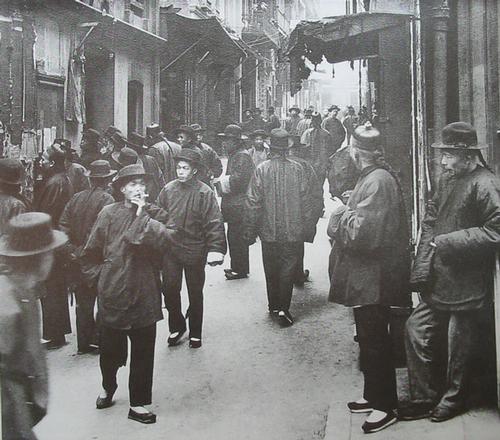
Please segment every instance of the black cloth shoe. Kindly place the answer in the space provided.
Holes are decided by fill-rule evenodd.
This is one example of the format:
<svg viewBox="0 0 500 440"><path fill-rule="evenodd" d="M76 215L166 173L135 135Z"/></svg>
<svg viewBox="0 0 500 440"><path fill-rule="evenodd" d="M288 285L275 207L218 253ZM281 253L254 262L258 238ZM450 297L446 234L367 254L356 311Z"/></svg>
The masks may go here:
<svg viewBox="0 0 500 440"><path fill-rule="evenodd" d="M398 407L398 419L402 421L410 421L423 419L429 417L432 409L435 406L430 403L410 403L409 405Z"/></svg>
<svg viewBox="0 0 500 440"><path fill-rule="evenodd" d="M175 346L179 344L181 338L182 338L186 331L186 328L183 329L183 330L176 332L171 333L167 340L168 346ZM176 333L178 334L174 337L172 337L172 333L173 334Z"/></svg>
<svg viewBox="0 0 500 440"><path fill-rule="evenodd" d="M390 410L384 418L377 422L369 422L365 421L362 426L362 430L366 433L372 433L380 431L393 424L398 420L394 412Z"/></svg>
<svg viewBox="0 0 500 440"><path fill-rule="evenodd" d="M189 347L192 348L200 348L202 346L202 342L201 339L196 339L190 338L189 343Z"/></svg>
<svg viewBox="0 0 500 440"><path fill-rule="evenodd" d="M289 311L279 311L278 316L279 320L279 324L283 327L288 327L292 326L294 322L292 316Z"/></svg>
<svg viewBox="0 0 500 440"><path fill-rule="evenodd" d="M373 409L372 405L368 402L364 403L360 403L356 402L352 401L354 402L349 402L348 401L347 406L351 413L367 413L373 411Z"/></svg>
<svg viewBox="0 0 500 440"><path fill-rule="evenodd" d="M142 414L143 413L138 413L132 409L130 407L128 415L128 418L135 421L146 424L151 424L156 423L156 415L153 413L149 412Z"/></svg>
<svg viewBox="0 0 500 440"><path fill-rule="evenodd" d="M61 338L54 339L48 341L43 344L47 350L53 350L58 349L66 345L67 343L65 338L64 336Z"/></svg>
<svg viewBox="0 0 500 440"><path fill-rule="evenodd" d="M294 280L294 284L298 286L303 286L305 282L309 281L309 279L310 271L306 269L303 273Z"/></svg>
<svg viewBox="0 0 500 440"><path fill-rule="evenodd" d="M78 349L77 354L77 355L92 354L99 354L99 348L94 346L90 346L89 344L89 346L81 348Z"/></svg>
<svg viewBox="0 0 500 440"><path fill-rule="evenodd" d="M464 410L463 407L454 407L450 408L437 406L437 407L433 409L430 415L430 421L437 423L446 421L451 419L463 413Z"/></svg>
<svg viewBox="0 0 500 440"><path fill-rule="evenodd" d="M248 277L248 274L233 272L232 270L231 272L227 272L226 271L225 276L227 280L232 280L243 279Z"/></svg>
<svg viewBox="0 0 500 440"><path fill-rule="evenodd" d="M230 268L228 269L224 269L224 272L227 273L231 273L234 271Z"/></svg>
<svg viewBox="0 0 500 440"><path fill-rule="evenodd" d="M105 409L110 407L114 404L113 399L113 398L115 391L111 392L107 392L107 393L106 397L104 397L98 396L97 400L96 401L96 408L99 409Z"/></svg>

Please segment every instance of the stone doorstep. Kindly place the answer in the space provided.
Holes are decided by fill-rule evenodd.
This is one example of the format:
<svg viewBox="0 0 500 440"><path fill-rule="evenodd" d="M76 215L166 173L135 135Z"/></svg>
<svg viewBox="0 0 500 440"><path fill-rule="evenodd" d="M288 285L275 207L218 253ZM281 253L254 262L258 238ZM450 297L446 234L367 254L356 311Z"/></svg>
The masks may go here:
<svg viewBox="0 0 500 440"><path fill-rule="evenodd" d="M443 423L433 423L426 419L409 422L399 422L377 433L370 434L369 438L376 440L460 440L498 440L500 436L500 420L499 413L493 408L475 408L462 415ZM350 383L346 384L345 376L337 376L340 382L334 386L336 392L329 409L324 440L359 440L367 438L361 428L367 414L351 414L346 407L346 403L361 396L362 377L357 368L357 353L353 350L351 377ZM397 369L398 390L401 398L405 398L408 393L407 373L406 368Z"/></svg>

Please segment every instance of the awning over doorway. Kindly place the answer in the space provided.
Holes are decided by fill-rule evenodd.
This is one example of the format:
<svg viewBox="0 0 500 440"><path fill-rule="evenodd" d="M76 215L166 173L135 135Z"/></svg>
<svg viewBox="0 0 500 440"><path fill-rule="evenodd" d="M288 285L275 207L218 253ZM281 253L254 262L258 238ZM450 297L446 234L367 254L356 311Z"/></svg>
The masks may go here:
<svg viewBox="0 0 500 440"><path fill-rule="evenodd" d="M169 43L170 60L181 55L189 57L192 50L196 49L195 53L202 49L204 53L209 52L211 60L218 64L236 66L240 63L240 59L246 55L245 52L238 42L237 37L231 35L216 18L200 19L195 19L172 13L166 13L162 12L162 22L167 25L162 28L162 36L168 39ZM166 35L164 35L163 29L166 29Z"/></svg>
<svg viewBox="0 0 500 440"><path fill-rule="evenodd" d="M289 56L305 56L314 64L318 64L325 58L329 63L334 63L376 55L378 51L378 33L385 29L406 24L412 16L404 14L362 12L357 14L325 18L321 20L300 22L291 34L287 51Z"/></svg>

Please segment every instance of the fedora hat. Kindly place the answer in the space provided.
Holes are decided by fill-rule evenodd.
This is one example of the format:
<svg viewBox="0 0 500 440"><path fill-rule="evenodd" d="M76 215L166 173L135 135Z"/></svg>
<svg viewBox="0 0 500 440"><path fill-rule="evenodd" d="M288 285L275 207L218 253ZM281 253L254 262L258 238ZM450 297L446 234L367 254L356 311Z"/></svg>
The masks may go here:
<svg viewBox="0 0 500 440"><path fill-rule="evenodd" d="M285 130L281 128L276 128L271 131L270 138L270 147L274 149L287 150L292 147L293 143L289 141L292 139L289 133Z"/></svg>
<svg viewBox="0 0 500 440"><path fill-rule="evenodd" d="M177 137L180 133L184 133L188 135L190 138L194 140L196 137L196 133L191 126L187 125L181 125L180 127L174 130L174 135Z"/></svg>
<svg viewBox="0 0 500 440"><path fill-rule="evenodd" d="M143 177L144 178L148 178L150 175L146 173L144 168L142 164L133 164L124 167L118 171L118 173L113 177L112 181L112 185L116 187L120 185L126 181L129 181L135 178Z"/></svg>
<svg viewBox="0 0 500 440"><path fill-rule="evenodd" d="M329 107L328 110L330 112L334 111L335 110L339 111L341 110L337 105L333 105Z"/></svg>
<svg viewBox="0 0 500 440"><path fill-rule="evenodd" d="M120 149L126 146L128 142L125 136L120 132L115 132L111 137L111 141L116 148Z"/></svg>
<svg viewBox="0 0 500 440"><path fill-rule="evenodd" d="M299 114L301 110L300 109L298 105L297 104L293 104L291 108L289 108L289 112L296 111L297 111Z"/></svg>
<svg viewBox="0 0 500 440"><path fill-rule="evenodd" d="M112 155L113 160L119 164L120 166L125 167L134 164L140 163L139 158L137 152L131 148L125 147L120 150L113 152Z"/></svg>
<svg viewBox="0 0 500 440"><path fill-rule="evenodd" d="M110 177L116 174L117 170L112 170L108 161L106 160L97 160L90 163L89 170L84 173L87 177L94 178L105 178Z"/></svg>
<svg viewBox="0 0 500 440"><path fill-rule="evenodd" d="M154 123L146 127L146 136L149 137L155 137L163 134L159 125L159 124Z"/></svg>
<svg viewBox="0 0 500 440"><path fill-rule="evenodd" d="M128 145L136 151L145 150L149 149L148 148L145 144L145 137L136 132L132 132L129 136L128 141Z"/></svg>
<svg viewBox="0 0 500 440"><path fill-rule="evenodd" d="M312 109L305 109L304 114L306 116L312 116L314 112L313 111Z"/></svg>
<svg viewBox="0 0 500 440"><path fill-rule="evenodd" d="M380 150L381 145L381 135L379 130L373 126L370 122L367 122L363 125L361 125L356 128L353 134L352 146L359 149L367 151L371 151Z"/></svg>
<svg viewBox="0 0 500 440"><path fill-rule="evenodd" d="M36 255L56 249L66 243L68 239L64 232L52 229L52 221L49 214L38 212L32 212L17 215L8 222L6 233L0 237L0 255L10 257L18 257Z"/></svg>
<svg viewBox="0 0 500 440"><path fill-rule="evenodd" d="M104 135L104 136L108 137L112 137L115 133L121 133L121 131L116 127L112 125L111 125L105 130Z"/></svg>
<svg viewBox="0 0 500 440"><path fill-rule="evenodd" d="M0 183L12 185L19 185L23 182L24 170L22 163L18 160L13 159L9 158L0 159Z"/></svg>
<svg viewBox="0 0 500 440"><path fill-rule="evenodd" d="M235 124L231 124L227 126L226 127L223 133L219 133L218 136L222 138L227 138L244 140L248 139L248 137L242 133L242 131L241 127Z"/></svg>
<svg viewBox="0 0 500 440"><path fill-rule="evenodd" d="M477 133L473 126L465 122L454 122L445 126L442 130L442 140L443 141L431 144L431 148L442 149L471 150L479 150L487 148L489 146L482 144L478 144Z"/></svg>
<svg viewBox="0 0 500 440"><path fill-rule="evenodd" d="M249 134L250 139L251 138L254 138L258 136L264 137L265 138L269 136L269 135L265 130L261 129L258 129Z"/></svg>
<svg viewBox="0 0 500 440"><path fill-rule="evenodd" d="M195 123L190 125L190 128L196 133L204 132L205 131L201 125Z"/></svg>
<svg viewBox="0 0 500 440"><path fill-rule="evenodd" d="M90 128L84 131L84 137L88 140L92 142L98 142L100 138L100 134L97 130Z"/></svg>
<svg viewBox="0 0 500 440"><path fill-rule="evenodd" d="M183 161L185 161L193 164L194 165L201 165L202 163L202 158L201 154L197 151L191 148L183 148L180 153L177 154L174 158L176 162Z"/></svg>

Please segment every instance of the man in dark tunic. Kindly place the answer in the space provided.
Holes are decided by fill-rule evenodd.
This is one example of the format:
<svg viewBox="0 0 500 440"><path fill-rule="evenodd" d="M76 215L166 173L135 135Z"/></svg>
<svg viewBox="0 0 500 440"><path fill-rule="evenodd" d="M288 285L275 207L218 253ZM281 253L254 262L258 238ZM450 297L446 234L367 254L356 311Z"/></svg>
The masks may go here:
<svg viewBox="0 0 500 440"><path fill-rule="evenodd" d="M20 161L12 159L0 159L0 236L5 233L8 222L12 217L27 211L27 203L21 195L20 192L23 179L24 169Z"/></svg>
<svg viewBox="0 0 500 440"><path fill-rule="evenodd" d="M421 292L422 300L407 321L406 330L406 344L411 405L399 411L400 419L407 420L429 417L434 422L442 422L458 415L465 410L466 385L473 347L478 343L477 324L479 316L491 306L496 252L500 243L500 181L486 166L481 151L487 145L478 145L476 130L469 123L453 122L442 129L442 142L431 145L442 152L441 162L444 172L422 225L422 232L411 276L411 281L415 290ZM441 363L443 352L447 370L446 377L440 377L435 367Z"/></svg>
<svg viewBox="0 0 500 440"><path fill-rule="evenodd" d="M70 140L59 138L54 140L53 144L50 148L63 151L65 154L65 164L66 172L75 192L79 192L89 188L89 182L85 174L87 169L82 165L76 162L78 156L73 148Z"/></svg>
<svg viewBox="0 0 500 440"><path fill-rule="evenodd" d="M71 328L68 304L68 296L65 264L67 259L61 252L55 254L55 263L50 274L45 283L46 293L41 299L43 320L43 338L48 341L46 346L49 350L59 348L66 344L65 335L71 333ZM66 170L65 164L66 154L60 150L51 150L49 157L52 165L48 172L49 177L40 193L39 199L35 203L35 210L51 215L54 227L58 227L60 218L64 208L73 195L74 191Z"/></svg>
<svg viewBox="0 0 500 440"><path fill-rule="evenodd" d="M109 161L99 160L92 163L87 174L91 184L91 188L77 193L70 200L64 210L59 222L59 228L68 235L69 239L68 253L73 263L72 272L76 302L77 348L79 354L92 352L98 344L97 331L94 315L94 309L97 293L96 285L88 285L82 277L80 265L77 263L99 213L103 207L115 201L108 191L108 185L112 176L117 173L110 168Z"/></svg>
<svg viewBox="0 0 500 440"><path fill-rule="evenodd" d="M181 149L180 145L167 139L162 132L158 124L152 124L146 128L146 145L149 147L148 154L155 159L163 173L165 182L168 183L176 178L175 161L174 159L177 153L179 153Z"/></svg>
<svg viewBox="0 0 500 440"><path fill-rule="evenodd" d="M267 119L265 127L265 132L270 133L273 129L277 128L280 128L281 124L279 119L277 115L275 113L275 108L271 106L271 107L268 108L267 113Z"/></svg>
<svg viewBox="0 0 500 440"><path fill-rule="evenodd" d="M89 285L97 285L98 301L98 316L100 328L100 362L103 390L96 402L96 408L101 409L110 407L117 387L116 375L119 367L125 365L127 358L127 339L131 340L129 384L130 402L129 418L142 423L155 423L157 416L144 407L151 404L155 341L156 337L156 323L163 319L161 307L160 276L161 257L167 249L170 233L161 222L166 220L166 213L153 205L146 204L145 170L142 165L136 164L122 168L113 179L113 187L124 200L104 207L98 216L82 253L82 268Z"/></svg>
<svg viewBox="0 0 500 440"><path fill-rule="evenodd" d="M201 156L196 150L184 149L176 157L178 178L166 185L159 196L157 204L169 214L166 223L168 228L174 229L178 232L164 257L163 271L165 303L169 313L169 323L170 335L168 339L168 346L176 346L187 329L181 306L181 290L183 272L186 279L189 301L189 332L190 348L200 348L202 338L203 302L203 291L205 279L205 265L222 264L227 248L223 220L214 192L205 184L197 179L197 170L201 165Z"/></svg>
<svg viewBox="0 0 500 440"><path fill-rule="evenodd" d="M394 173L384 162L380 145L380 133L370 124L356 129L351 148L353 160L361 171L361 175L346 205L336 197L327 233L333 239L332 254L331 298L334 302L353 308L360 351L360 363L364 378L364 391L362 399L346 404L351 412L366 412L370 414L362 426L364 433L376 432L396 422L397 395L395 370L392 353L392 342L388 330L391 306L405 306L409 304L409 236L402 192Z"/></svg>
<svg viewBox="0 0 500 440"><path fill-rule="evenodd" d="M220 178L216 186L222 198L221 207L224 220L227 224L227 237L231 262L229 268L225 270L225 276L229 281L248 277L249 271L249 243L243 236L243 224L245 213L248 186L255 169L253 161L243 141L247 138L238 125L228 125L223 133L219 134L223 141L223 145L229 156L225 175Z"/></svg>
<svg viewBox="0 0 500 440"><path fill-rule="evenodd" d="M300 261L304 241L310 241L314 236L317 217L310 194L309 183L304 166L289 156L289 150L294 141L284 129L276 129L271 132L271 153L270 160L263 162L256 170L251 180L248 191L248 213L244 224L245 238L250 241L258 235L262 242L262 254L267 287L268 307L269 312L279 317L280 326L289 326L294 323L290 310L293 288L293 284Z"/></svg>
<svg viewBox="0 0 500 440"><path fill-rule="evenodd" d="M337 117L340 110L339 106L333 105L329 110L329 115L322 122L322 128L330 133L333 149L332 147L333 155L341 146L344 141L346 136L346 132L344 127L341 121Z"/></svg>
<svg viewBox="0 0 500 440"><path fill-rule="evenodd" d="M101 158L100 145L100 134L96 129L89 128L84 132L81 143L81 151L80 162L84 167L88 168L92 162Z"/></svg>
<svg viewBox="0 0 500 440"><path fill-rule="evenodd" d="M149 177L148 181L146 183L148 196L148 200L152 201L156 201L158 195L165 184L164 176L155 159L148 154L149 149L145 144L145 138L136 132L132 132L129 137L129 146L138 154L138 160L143 166Z"/></svg>
<svg viewBox="0 0 500 440"><path fill-rule="evenodd" d="M285 130L292 136L298 135L297 128L297 126L301 120L302 119L300 115L300 109L296 104L289 109L289 112L290 116L286 119L285 124Z"/></svg>
<svg viewBox="0 0 500 440"><path fill-rule="evenodd" d="M209 187L213 179L221 176L223 172L223 166L219 156L216 151L203 141L204 135L204 129L198 124L192 124L190 127L194 130L196 137L194 144L199 148L202 153L202 159L207 167L207 179L210 182Z"/></svg>

